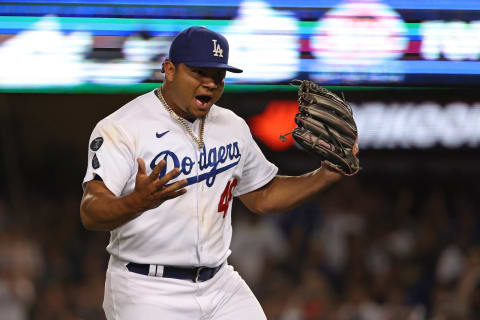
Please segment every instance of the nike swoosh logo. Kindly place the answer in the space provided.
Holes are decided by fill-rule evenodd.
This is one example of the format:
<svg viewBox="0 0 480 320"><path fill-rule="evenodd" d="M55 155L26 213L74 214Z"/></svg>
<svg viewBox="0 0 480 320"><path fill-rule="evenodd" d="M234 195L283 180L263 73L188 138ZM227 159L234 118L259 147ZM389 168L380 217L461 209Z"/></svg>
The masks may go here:
<svg viewBox="0 0 480 320"><path fill-rule="evenodd" d="M168 130L164 132L159 134L157 131L156 136L158 138L159 138L163 137L165 134L169 132L169 130Z"/></svg>

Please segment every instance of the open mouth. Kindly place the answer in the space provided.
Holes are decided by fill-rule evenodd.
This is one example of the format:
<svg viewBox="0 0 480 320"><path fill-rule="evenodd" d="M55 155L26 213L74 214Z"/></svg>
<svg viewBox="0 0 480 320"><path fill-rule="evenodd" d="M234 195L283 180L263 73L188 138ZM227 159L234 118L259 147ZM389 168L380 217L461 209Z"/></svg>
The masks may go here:
<svg viewBox="0 0 480 320"><path fill-rule="evenodd" d="M199 95L195 97L197 98L196 99L200 101L203 104L207 104L212 98L211 96L203 95Z"/></svg>

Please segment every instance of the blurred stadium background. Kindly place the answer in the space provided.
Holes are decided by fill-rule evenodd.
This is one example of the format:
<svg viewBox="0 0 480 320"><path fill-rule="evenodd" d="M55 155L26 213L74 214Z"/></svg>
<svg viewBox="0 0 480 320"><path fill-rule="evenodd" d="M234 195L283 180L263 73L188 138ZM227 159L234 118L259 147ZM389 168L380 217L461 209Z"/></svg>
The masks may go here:
<svg viewBox="0 0 480 320"><path fill-rule="evenodd" d="M352 104L359 129L362 171L297 210L280 215L257 217L236 201L233 211L234 233L230 260L251 286L271 320L461 320L480 319L480 254L479 193L480 167L480 3L476 0L315 0L290 1L284 0L244 1L240 0L142 1L0 1L0 320L38 319L81 320L105 319L101 307L106 266L108 234L84 231L78 218L89 136L96 122L139 94L157 87L162 80L160 66L176 33L191 25L203 25L226 35L231 44L231 64L246 70L240 75L229 74L227 88L219 104L230 108L247 120L262 150L286 174L299 174L316 167L316 161L296 148L293 142L279 143L278 135L292 129L296 105L296 89L288 84L293 79L310 79L340 93Z"/></svg>

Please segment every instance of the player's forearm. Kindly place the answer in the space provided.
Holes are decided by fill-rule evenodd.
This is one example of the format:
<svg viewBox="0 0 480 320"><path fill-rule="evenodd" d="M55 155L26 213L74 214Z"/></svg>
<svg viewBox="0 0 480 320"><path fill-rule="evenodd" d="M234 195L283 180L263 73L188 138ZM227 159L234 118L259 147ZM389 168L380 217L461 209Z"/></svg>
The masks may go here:
<svg viewBox="0 0 480 320"><path fill-rule="evenodd" d="M137 217L142 212L136 204L135 200L132 194L121 197L116 197L112 195L105 194L87 194L82 200L80 210L82 223L87 230L110 231Z"/></svg>
<svg viewBox="0 0 480 320"><path fill-rule="evenodd" d="M321 168L300 176L276 176L271 183L264 187L252 193L251 195L241 196L242 202L252 211L256 213L263 214L279 213L290 210L304 203L315 196L320 192L328 188L343 177L338 173L327 169Z"/></svg>

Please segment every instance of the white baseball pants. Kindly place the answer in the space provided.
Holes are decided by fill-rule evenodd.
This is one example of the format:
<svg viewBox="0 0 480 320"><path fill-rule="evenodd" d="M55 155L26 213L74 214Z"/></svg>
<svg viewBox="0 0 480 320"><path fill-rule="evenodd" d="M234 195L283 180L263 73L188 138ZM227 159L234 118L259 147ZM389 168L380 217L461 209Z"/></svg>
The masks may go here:
<svg viewBox="0 0 480 320"><path fill-rule="evenodd" d="M131 272L126 267L126 263L111 256L106 278L105 291L103 307L108 320L246 320L266 320L266 317L258 301L240 275L230 265L225 264L212 279L202 282L147 276Z"/></svg>

